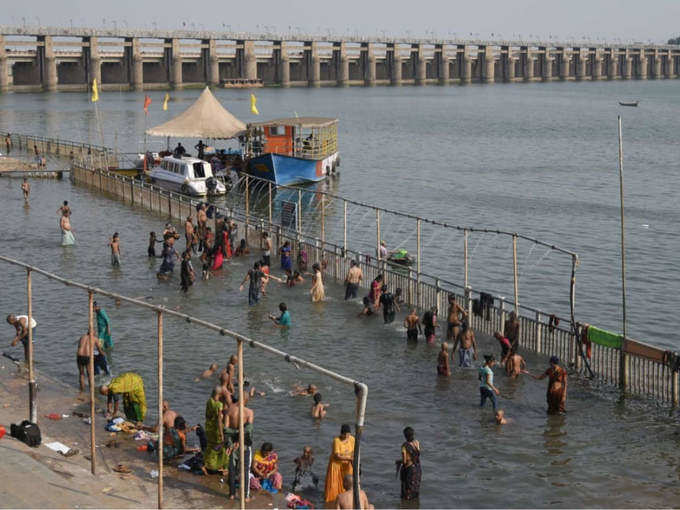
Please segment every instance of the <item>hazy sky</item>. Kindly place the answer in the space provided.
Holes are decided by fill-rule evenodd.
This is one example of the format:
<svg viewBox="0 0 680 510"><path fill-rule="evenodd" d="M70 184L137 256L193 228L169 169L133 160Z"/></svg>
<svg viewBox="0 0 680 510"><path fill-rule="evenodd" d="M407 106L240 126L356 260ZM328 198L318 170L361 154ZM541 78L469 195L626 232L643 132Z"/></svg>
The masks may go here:
<svg viewBox="0 0 680 510"><path fill-rule="evenodd" d="M455 35L460 37L500 35L509 38L518 35L529 38L554 36L563 39L615 39L664 42L671 36L680 35L680 0L409 0L247 0L238 2L230 0L119 0L111 1L89 0L1 0L0 24L34 24L69 26L109 26L149 28L154 26L171 29L180 27L197 28L263 31L266 26L280 31L301 30L310 33L345 33L419 35L431 32L443 36Z"/></svg>

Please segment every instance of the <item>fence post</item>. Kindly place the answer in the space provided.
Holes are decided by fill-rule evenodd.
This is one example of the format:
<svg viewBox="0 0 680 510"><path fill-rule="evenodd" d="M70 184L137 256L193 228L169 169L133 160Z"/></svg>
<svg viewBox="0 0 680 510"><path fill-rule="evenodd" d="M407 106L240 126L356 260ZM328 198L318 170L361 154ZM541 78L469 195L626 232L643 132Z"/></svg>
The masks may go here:
<svg viewBox="0 0 680 510"><path fill-rule="evenodd" d="M679 377L679 372L673 369L671 379L672 403L675 408L680 404Z"/></svg>
<svg viewBox="0 0 680 510"><path fill-rule="evenodd" d="M31 270L27 268L27 306L28 348L28 360L27 358L29 372L28 376L29 404L29 421L33 423L37 423L37 403L36 399L37 389L35 381L34 365L33 360L33 337L31 323L32 325L32 285Z"/></svg>
<svg viewBox="0 0 680 510"><path fill-rule="evenodd" d="M162 311L157 311L157 340L158 358L157 362L158 408L158 420L159 425L158 430L159 435L158 444L158 473L158 498L157 505L160 510L163 506L163 447L164 441L163 398L163 316Z"/></svg>
<svg viewBox="0 0 680 510"><path fill-rule="evenodd" d="M442 311L441 302L441 292L440 283L439 279L436 279L435 283L436 293L436 299L435 299L438 312Z"/></svg>
<svg viewBox="0 0 680 510"><path fill-rule="evenodd" d="M505 321L505 298L501 296L500 299L500 311L501 309L500 320L499 329L502 335L505 335L504 327Z"/></svg>
<svg viewBox="0 0 680 510"><path fill-rule="evenodd" d="M416 228L417 226L417 258L416 262L417 270L417 297L417 303L420 308L421 304L421 248L421 220L422 219L418 218Z"/></svg>
<svg viewBox="0 0 680 510"><path fill-rule="evenodd" d="M321 238L321 245L322 253L325 248L325 194L321 193L321 218L320 220L321 222L320 228Z"/></svg>
<svg viewBox="0 0 680 510"><path fill-rule="evenodd" d="M245 193L245 238L246 244L248 244L249 216L249 176L250 175L246 174L245 181L245 188L246 186Z"/></svg>
<svg viewBox="0 0 680 510"><path fill-rule="evenodd" d="M542 350L542 329L543 329L541 321L541 313L537 311L536 314L536 352L541 354Z"/></svg>
<svg viewBox="0 0 680 510"><path fill-rule="evenodd" d="M244 425L244 374L243 351L243 340L238 338L238 368L239 396L238 400L239 412L239 457L240 481L239 485L240 499L240 506L241 510L245 510L245 482L246 478L245 465Z"/></svg>
<svg viewBox="0 0 680 510"><path fill-rule="evenodd" d="M380 214L380 210L376 207L376 254L378 269L380 266L380 262L382 258L380 249L381 245L381 231Z"/></svg>
<svg viewBox="0 0 680 510"><path fill-rule="evenodd" d="M464 229L464 287L467 288L469 281L469 271L468 250L468 239L469 233L468 229Z"/></svg>
<svg viewBox="0 0 680 510"><path fill-rule="evenodd" d="M513 270L514 292L514 302L515 312L519 317L519 305L518 282L518 271L517 248L518 236L515 232L512 237L513 247Z"/></svg>
<svg viewBox="0 0 680 510"><path fill-rule="evenodd" d="M88 291L88 309L89 339L90 349L89 358L88 373L90 396L90 440L91 472L95 475L96 465L96 460L95 443L96 439L95 432L95 401L94 378L94 297L93 290Z"/></svg>
<svg viewBox="0 0 680 510"><path fill-rule="evenodd" d="M347 248L347 226L348 228L347 219L347 202L344 198L343 201L343 205L344 213L343 211L344 216L343 223L343 250L346 254Z"/></svg>
<svg viewBox="0 0 680 510"><path fill-rule="evenodd" d="M472 309L471 288L466 285L464 290L465 300L465 308L468 315L468 326L472 329L472 317L473 319Z"/></svg>
<svg viewBox="0 0 680 510"><path fill-rule="evenodd" d="M272 211L272 183L270 180L268 183L268 209L269 231L271 235L271 227L273 218Z"/></svg>

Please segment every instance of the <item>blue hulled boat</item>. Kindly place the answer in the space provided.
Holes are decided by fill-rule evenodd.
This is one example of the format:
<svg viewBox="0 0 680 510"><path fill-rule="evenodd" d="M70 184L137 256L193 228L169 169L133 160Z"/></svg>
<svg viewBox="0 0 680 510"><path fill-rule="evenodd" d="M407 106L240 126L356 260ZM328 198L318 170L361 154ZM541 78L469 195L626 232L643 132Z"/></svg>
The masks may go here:
<svg viewBox="0 0 680 510"><path fill-rule="evenodd" d="M340 162L337 146L337 119L310 117L296 117L249 124L245 135L242 139L247 162L245 170L250 175L271 181L278 185L288 185L320 181L336 172Z"/></svg>

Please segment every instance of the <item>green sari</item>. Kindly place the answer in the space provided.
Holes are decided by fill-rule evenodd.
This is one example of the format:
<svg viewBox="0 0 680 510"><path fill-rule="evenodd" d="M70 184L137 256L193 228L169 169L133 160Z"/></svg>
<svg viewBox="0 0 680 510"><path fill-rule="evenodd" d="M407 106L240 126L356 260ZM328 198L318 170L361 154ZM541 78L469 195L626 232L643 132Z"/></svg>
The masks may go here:
<svg viewBox="0 0 680 510"><path fill-rule="evenodd" d="M215 471L228 468L228 456L223 442L220 441L219 418L223 408L223 404L211 398L207 402L206 406L205 421L205 429L207 441L207 446L204 455L204 462L205 466L208 470Z"/></svg>

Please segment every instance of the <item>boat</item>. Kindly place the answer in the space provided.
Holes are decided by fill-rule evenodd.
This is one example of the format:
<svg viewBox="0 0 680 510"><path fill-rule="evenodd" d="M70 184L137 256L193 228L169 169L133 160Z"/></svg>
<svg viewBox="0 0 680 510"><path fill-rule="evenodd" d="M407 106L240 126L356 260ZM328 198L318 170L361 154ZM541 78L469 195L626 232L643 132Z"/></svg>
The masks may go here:
<svg viewBox="0 0 680 510"><path fill-rule="evenodd" d="M271 181L278 185L289 185L320 181L337 173L340 159L337 147L337 119L316 117L293 117L248 124L245 134L241 136L245 165L244 171L253 176Z"/></svg>
<svg viewBox="0 0 680 510"><path fill-rule="evenodd" d="M638 106L640 101L627 101L629 102L623 101L619 101L619 105L622 106L632 107L636 107Z"/></svg>
<svg viewBox="0 0 680 510"><path fill-rule="evenodd" d="M214 177L210 164L200 159L189 157L164 156L158 164L153 166L148 175L152 183L156 184L165 189L187 195L200 197L208 195L226 195L226 187Z"/></svg>
<svg viewBox="0 0 680 510"><path fill-rule="evenodd" d="M405 267L411 267L415 262L415 258L411 257L405 249L399 249L389 254L386 260L388 264L395 265Z"/></svg>

